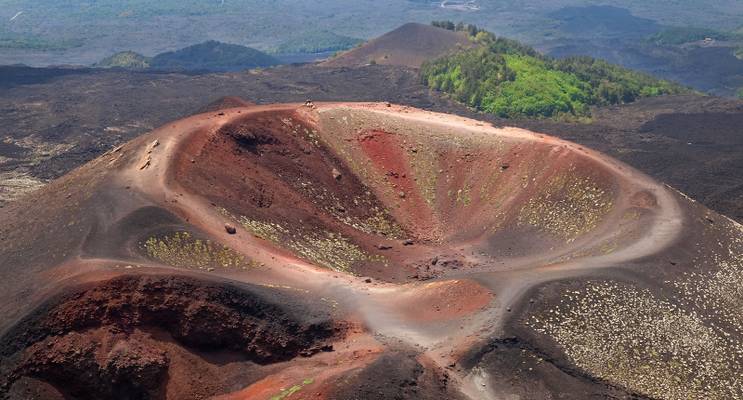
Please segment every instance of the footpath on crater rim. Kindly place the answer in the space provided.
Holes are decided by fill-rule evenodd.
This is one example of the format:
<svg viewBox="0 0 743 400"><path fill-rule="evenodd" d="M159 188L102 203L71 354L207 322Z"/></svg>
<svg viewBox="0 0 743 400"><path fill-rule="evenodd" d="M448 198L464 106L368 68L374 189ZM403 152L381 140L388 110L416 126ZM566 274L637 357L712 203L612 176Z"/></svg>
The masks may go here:
<svg viewBox="0 0 743 400"><path fill-rule="evenodd" d="M385 103L322 103L254 105L235 99L224 106L169 124L114 149L0 211L0 398L37 398L260 399L477 399L526 398L728 399L743 397L743 295L743 227L630 167L587 148L543 134Z"/></svg>

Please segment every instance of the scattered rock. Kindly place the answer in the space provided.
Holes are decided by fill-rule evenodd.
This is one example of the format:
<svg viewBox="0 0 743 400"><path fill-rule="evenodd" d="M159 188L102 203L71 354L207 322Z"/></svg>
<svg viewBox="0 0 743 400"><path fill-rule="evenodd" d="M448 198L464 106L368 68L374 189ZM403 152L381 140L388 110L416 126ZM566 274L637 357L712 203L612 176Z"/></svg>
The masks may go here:
<svg viewBox="0 0 743 400"><path fill-rule="evenodd" d="M388 250L392 249L392 246L384 244L380 244L376 247L380 250Z"/></svg>
<svg viewBox="0 0 743 400"><path fill-rule="evenodd" d="M147 151L148 154L152 152L155 148L159 146L160 143L158 139L156 139L148 146Z"/></svg>
<svg viewBox="0 0 743 400"><path fill-rule="evenodd" d="M152 157L149 155L147 155L147 156L142 163L139 168L141 170L143 170L147 168L151 165Z"/></svg>
<svg viewBox="0 0 743 400"><path fill-rule="evenodd" d="M342 174L341 173L338 169L334 168L332 170L332 175L334 179L339 180L342 178Z"/></svg>
<svg viewBox="0 0 743 400"><path fill-rule="evenodd" d="M391 107L391 103L390 102L386 102L384 103L386 107Z"/></svg>
<svg viewBox="0 0 743 400"><path fill-rule="evenodd" d="M372 283L372 279L371 278L367 278L363 281L366 283Z"/></svg>
<svg viewBox="0 0 743 400"><path fill-rule="evenodd" d="M398 194L400 198L404 198L406 197L406 193L404 191L400 191Z"/></svg>
<svg viewBox="0 0 743 400"><path fill-rule="evenodd" d="M228 223L225 223L225 229L228 234L235 234L236 232L236 228L232 225Z"/></svg>
<svg viewBox="0 0 743 400"><path fill-rule="evenodd" d="M407 239L403 241L403 245L406 246L410 246L414 244L414 241L411 239Z"/></svg>
<svg viewBox="0 0 743 400"><path fill-rule="evenodd" d="M501 168L502 171L504 171L511 167L510 166L509 164L502 164L500 168Z"/></svg>

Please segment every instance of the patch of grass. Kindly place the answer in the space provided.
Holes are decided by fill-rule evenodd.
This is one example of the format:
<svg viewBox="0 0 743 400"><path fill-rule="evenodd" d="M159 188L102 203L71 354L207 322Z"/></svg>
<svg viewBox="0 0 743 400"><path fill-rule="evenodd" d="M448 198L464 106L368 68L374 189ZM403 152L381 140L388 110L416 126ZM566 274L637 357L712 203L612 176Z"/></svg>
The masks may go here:
<svg viewBox="0 0 743 400"><path fill-rule="evenodd" d="M169 265L186 268L206 269L211 267L234 268L248 268L254 264L244 257L226 246L207 240L194 238L190 232L181 231L165 236L148 238L142 245L147 255L152 258Z"/></svg>
<svg viewBox="0 0 743 400"><path fill-rule="evenodd" d="M278 223L258 220L242 216L236 218L225 209L219 208L219 212L228 217L238 221L243 227L257 237L271 242L290 250L299 257L320 266L340 272L350 272L355 264L366 261L382 263L386 265L387 261L384 257L369 254L343 235L323 229L313 230L301 228L295 229L290 229Z"/></svg>
<svg viewBox="0 0 743 400"><path fill-rule="evenodd" d="M276 395L271 397L270 400L283 400L287 398L300 391L304 386L312 384L314 381L314 379L309 378L303 380L300 384L296 384L287 389L283 389L280 393Z"/></svg>

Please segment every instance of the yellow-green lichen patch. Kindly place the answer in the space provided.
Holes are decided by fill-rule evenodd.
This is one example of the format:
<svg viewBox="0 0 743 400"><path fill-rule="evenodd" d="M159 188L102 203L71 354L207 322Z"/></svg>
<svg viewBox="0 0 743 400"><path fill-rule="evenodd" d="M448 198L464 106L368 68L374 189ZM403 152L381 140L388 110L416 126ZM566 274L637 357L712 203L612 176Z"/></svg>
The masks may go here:
<svg viewBox="0 0 743 400"><path fill-rule="evenodd" d="M251 219L241 216L238 221L243 227L255 236L268 241L277 242L285 235L289 233L287 229L276 223L260 221Z"/></svg>
<svg viewBox="0 0 743 400"><path fill-rule="evenodd" d="M270 400L282 400L286 399L290 397L294 394L302 390L303 387L314 383L314 379L309 378L302 381L302 382L285 389L281 389L280 393L271 397Z"/></svg>
<svg viewBox="0 0 743 400"><path fill-rule="evenodd" d="M569 172L553 178L539 194L529 200L520 211L518 217L518 225L528 225L568 241L572 241L579 236L590 231L595 228L606 214L611 210L613 203L612 196L610 192L596 184L592 179L583 177L575 177L573 173Z"/></svg>
<svg viewBox="0 0 743 400"><path fill-rule="evenodd" d="M339 234L327 231L321 231L319 232L308 232L298 237L294 237L286 243L286 247L292 250L299 256L318 265L334 270L348 272L357 262L372 261L384 262L383 258L379 256L370 256L362 249L348 239Z"/></svg>
<svg viewBox="0 0 743 400"><path fill-rule="evenodd" d="M369 254L343 235L322 229L312 230L300 228L291 230L277 223L256 220L241 216L237 220L247 230L257 237L271 242L290 250L298 256L319 266L342 272L350 272L353 266L361 262L378 262L386 265L387 261L384 257Z"/></svg>
<svg viewBox="0 0 743 400"><path fill-rule="evenodd" d="M730 232L737 234L730 242L723 245L722 251L715 253L711 259L711 265L705 265L696 271L685 273L682 279L671 282L681 293L683 301L698 309L703 313L721 321L738 335L743 336L743 227L730 221ZM712 247L705 247L709 251Z"/></svg>
<svg viewBox="0 0 743 400"><path fill-rule="evenodd" d="M726 332L711 324L707 325L702 317L671 302L660 299L647 290L616 282L589 282L584 288L565 292L559 305L529 319L527 323L539 332L551 336L565 351L568 357L579 367L598 377L652 397L672 400L691 399L730 399L743 397L743 344L730 338Z"/></svg>
<svg viewBox="0 0 743 400"><path fill-rule="evenodd" d="M367 216L360 216L350 215L343 203L336 195L324 188L318 188L310 182L301 181L297 183L297 188L307 196L312 199L313 203L319 207L339 221L362 232L369 234L380 235L392 239L398 239L404 237L404 231L394 220L388 210L378 207L372 197L371 192L367 191L361 195L353 198L353 208L361 210L368 210Z"/></svg>
<svg viewBox="0 0 743 400"><path fill-rule="evenodd" d="M148 238L142 245L148 256L165 264L186 268L204 269L217 267L228 268L239 268L244 269L254 265L249 260L226 246L207 240L194 238L189 232L181 231L169 235Z"/></svg>

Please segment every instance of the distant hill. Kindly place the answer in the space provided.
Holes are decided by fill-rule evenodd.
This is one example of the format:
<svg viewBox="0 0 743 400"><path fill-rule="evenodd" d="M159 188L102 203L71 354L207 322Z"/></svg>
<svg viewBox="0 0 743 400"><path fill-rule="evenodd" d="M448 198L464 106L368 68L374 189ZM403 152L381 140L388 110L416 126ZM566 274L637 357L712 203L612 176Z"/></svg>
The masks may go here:
<svg viewBox="0 0 743 400"><path fill-rule="evenodd" d="M172 70L194 70L225 71L274 66L280 64L278 60L267 54L255 49L239 45L222 43L215 41L208 41L178 50L159 54L153 57L150 66L155 69Z"/></svg>
<svg viewBox="0 0 743 400"><path fill-rule="evenodd" d="M319 31L306 32L296 35L285 41L275 48L274 52L278 54L305 53L319 53L346 50L354 47L364 41L356 38L340 35L330 31L323 30Z"/></svg>
<svg viewBox="0 0 743 400"><path fill-rule="evenodd" d="M114 68L137 69L145 69L150 68L151 58L132 51L123 51L108 57L95 64L94 67L103 68Z"/></svg>
<svg viewBox="0 0 743 400"><path fill-rule="evenodd" d="M323 63L323 65L338 67L342 66L349 67L364 65L372 63L387 65L395 65L416 68L420 67L424 61L441 57L458 49L469 48L473 46L466 34L428 25L413 23L408 23L378 38L374 39L355 49L351 50Z"/></svg>

